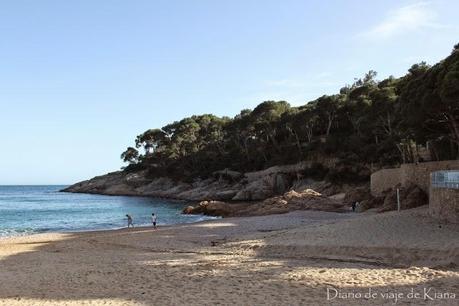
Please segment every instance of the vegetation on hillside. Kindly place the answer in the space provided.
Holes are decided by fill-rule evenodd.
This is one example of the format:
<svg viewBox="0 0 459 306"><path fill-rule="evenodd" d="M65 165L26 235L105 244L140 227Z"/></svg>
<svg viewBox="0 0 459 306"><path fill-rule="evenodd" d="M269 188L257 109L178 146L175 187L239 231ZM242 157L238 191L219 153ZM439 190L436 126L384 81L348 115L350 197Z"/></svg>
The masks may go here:
<svg viewBox="0 0 459 306"><path fill-rule="evenodd" d="M242 171L256 170L279 164L284 164L313 159L318 156L336 157L348 164L372 165L378 167L421 160L419 150L428 150L433 160L454 159L459 156L459 43L448 58L431 67L424 62L413 65L405 76L398 78L390 77L380 81L376 81L376 72L370 71L362 78L344 87L336 94L323 96L302 106L293 107L284 101L265 101L252 110L243 110L233 118L216 116L209 114L188 117L160 128L147 130L135 139L135 147L129 147L120 157L130 165L125 170L148 169L152 175L162 175L186 177L205 177L214 171L227 168Z"/></svg>

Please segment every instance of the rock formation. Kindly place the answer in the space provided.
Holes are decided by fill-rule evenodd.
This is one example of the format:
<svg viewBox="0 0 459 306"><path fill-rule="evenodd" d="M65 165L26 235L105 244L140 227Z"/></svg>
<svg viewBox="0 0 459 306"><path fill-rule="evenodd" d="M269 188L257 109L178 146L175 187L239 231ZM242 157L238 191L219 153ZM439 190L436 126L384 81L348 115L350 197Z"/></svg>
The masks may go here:
<svg viewBox="0 0 459 306"><path fill-rule="evenodd" d="M184 213L191 214L204 214L214 216L223 216L262 215L309 209L326 211L341 212L349 211L352 203L359 202L357 212L375 208L380 212L397 209L395 188L387 190L380 196L372 197L370 191L369 184L359 185L333 184L323 180L315 180L308 176L310 163L303 162L298 164L272 167L261 171L242 173L226 169L214 172L212 176L205 179L196 179L192 182L177 181L167 177L160 177L149 179L146 170L128 173L123 171L115 172L73 185L63 190L67 192L92 193L99 194L118 195L148 196L200 202L199 205L189 206L184 209ZM400 189L401 209L407 209L427 204L427 195L415 185Z"/></svg>
<svg viewBox="0 0 459 306"><path fill-rule="evenodd" d="M146 170L130 173L123 171L114 172L75 184L63 190L67 192L90 193L112 195L131 195L160 197L183 200L194 201L216 200L221 201L259 201L282 194L291 189L298 190L303 190L311 187L327 195L331 195L340 192L339 186L324 182L300 178L299 173L307 173L311 163L303 162L297 164L272 167L261 171L242 173L226 169L214 172L211 177L204 179L196 179L192 182L176 181L167 177L160 177L149 179Z"/></svg>
<svg viewBox="0 0 459 306"><path fill-rule="evenodd" d="M196 206L190 206L185 208L182 212L189 214L203 214L213 216L221 216L225 217L234 216L247 216L264 215L280 213L285 213L296 210L317 210L333 212L348 212L349 208L341 202L334 200L310 189L308 189L300 192L297 192L292 190L287 192L280 196L271 197L263 201L239 203L230 203L218 201L202 201Z"/></svg>

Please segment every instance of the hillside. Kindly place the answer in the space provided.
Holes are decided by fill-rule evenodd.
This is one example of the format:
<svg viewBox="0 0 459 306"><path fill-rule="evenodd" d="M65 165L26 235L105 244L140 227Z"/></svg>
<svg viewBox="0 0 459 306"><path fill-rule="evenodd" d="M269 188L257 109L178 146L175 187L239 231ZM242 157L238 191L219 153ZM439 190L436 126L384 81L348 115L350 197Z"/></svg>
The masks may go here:
<svg viewBox="0 0 459 306"><path fill-rule="evenodd" d="M362 78L344 87L336 94L322 96L301 106L293 107L284 101L265 101L252 110L243 110L233 118L216 116L209 114L188 117L159 128L147 130L135 138L135 147L129 147L120 156L129 165L122 170L73 185L64 191L125 195L140 195L164 197L187 200L220 200L243 201L262 200L285 192L291 189L311 188L331 196L368 183L371 172L378 169L403 163L436 160L457 159L459 155L459 45L456 45L449 56L432 67L423 62L412 66L406 75L399 78L390 77L378 82L375 71L370 71Z"/></svg>

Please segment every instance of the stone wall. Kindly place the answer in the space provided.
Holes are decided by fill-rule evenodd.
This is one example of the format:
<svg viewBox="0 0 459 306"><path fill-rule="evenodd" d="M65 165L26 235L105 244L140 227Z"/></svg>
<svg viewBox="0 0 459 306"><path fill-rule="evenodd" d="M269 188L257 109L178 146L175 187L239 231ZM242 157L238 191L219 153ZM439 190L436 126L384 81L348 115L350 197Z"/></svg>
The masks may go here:
<svg viewBox="0 0 459 306"><path fill-rule="evenodd" d="M431 187L429 197L429 211L431 216L439 220L448 222L459 223L459 189L443 188L437 188Z"/></svg>
<svg viewBox="0 0 459 306"><path fill-rule="evenodd" d="M450 161L428 162L424 163L414 164L405 164L401 166L401 181L403 186L414 184L418 186L422 189L427 193L429 193L430 181L430 173L441 170L459 170L459 160L452 160Z"/></svg>
<svg viewBox="0 0 459 306"><path fill-rule="evenodd" d="M371 193L375 196L381 194L382 191L393 187L398 184L400 184L405 187L411 184L418 185L421 189L427 193L429 193L430 181L430 173L441 170L459 170L459 160L446 161L428 162L416 164L402 164L400 168L384 169L374 172L371 176Z"/></svg>

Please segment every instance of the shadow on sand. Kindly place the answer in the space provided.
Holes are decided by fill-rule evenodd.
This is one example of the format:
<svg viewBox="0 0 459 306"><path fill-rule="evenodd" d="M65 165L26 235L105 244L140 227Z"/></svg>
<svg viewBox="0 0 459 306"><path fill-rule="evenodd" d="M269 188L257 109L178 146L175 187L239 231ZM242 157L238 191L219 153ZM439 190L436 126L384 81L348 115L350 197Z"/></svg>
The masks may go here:
<svg viewBox="0 0 459 306"><path fill-rule="evenodd" d="M280 221L277 226L255 218L236 218L193 224L188 224L154 230L150 228L55 235L41 235L4 241L0 242L0 293L1 303L12 305L16 302L28 304L99 302L107 300L114 303L136 303L148 305L307 305L327 304L327 288L341 288L341 293L366 292L370 289L379 294L385 292L400 292L407 294L412 290L423 293L424 288L432 288L431 295L435 292L458 293L459 287L458 271L456 267L434 270L420 267L394 268L367 263L305 258L283 258L256 251L243 255L240 248L231 246L237 240L244 244L249 244L246 234L251 233L250 239L269 243L268 237L287 231ZM376 299L336 298L329 302L339 305L369 305L394 302L389 298L385 299L381 296ZM408 300L403 302L418 305L453 305L457 300ZM316 222L329 222L326 218ZM298 224L304 223L304 219L299 219ZM299 226L294 221L292 227Z"/></svg>

